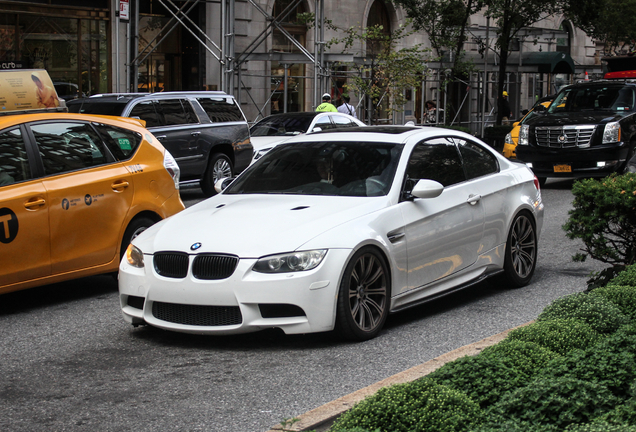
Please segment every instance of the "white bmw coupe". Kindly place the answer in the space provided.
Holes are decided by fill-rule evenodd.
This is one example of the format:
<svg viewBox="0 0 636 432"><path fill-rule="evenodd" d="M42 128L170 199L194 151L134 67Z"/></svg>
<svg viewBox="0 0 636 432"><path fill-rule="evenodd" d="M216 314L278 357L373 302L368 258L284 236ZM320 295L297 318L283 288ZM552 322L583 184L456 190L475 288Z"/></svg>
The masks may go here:
<svg viewBox="0 0 636 432"><path fill-rule="evenodd" d="M358 128L300 136L274 148L234 180L223 192L147 229L132 241L120 265L119 286L121 307L125 320L134 325L146 324L174 331L207 334L234 334L278 327L288 334L335 331L351 340L365 340L378 335L389 314L466 287L493 275L506 287L520 287L529 283L534 272L544 211L538 180L524 164L508 160L470 135L448 129L391 126Z"/></svg>

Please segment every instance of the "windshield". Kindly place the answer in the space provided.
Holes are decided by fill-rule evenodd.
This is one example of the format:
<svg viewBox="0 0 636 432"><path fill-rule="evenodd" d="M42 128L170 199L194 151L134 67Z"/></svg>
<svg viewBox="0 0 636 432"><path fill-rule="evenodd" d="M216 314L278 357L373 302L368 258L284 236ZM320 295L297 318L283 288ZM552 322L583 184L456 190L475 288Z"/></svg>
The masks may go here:
<svg viewBox="0 0 636 432"><path fill-rule="evenodd" d="M568 88L558 94L548 110L549 113L575 112L586 111L634 111L634 90L631 86L611 85L603 85L575 87Z"/></svg>
<svg viewBox="0 0 636 432"><path fill-rule="evenodd" d="M316 142L281 145L276 147L257 162L226 189L224 193L231 194L246 194L250 193L267 194L324 195L331 196L356 196L361 197L386 195L390 189L403 146L390 143L346 142Z"/></svg>
<svg viewBox="0 0 636 432"><path fill-rule="evenodd" d="M312 116L295 116L291 117L287 116L276 116L278 117L265 118L253 126L250 130L250 134L252 137L265 136L289 136L304 133L307 131L314 117Z"/></svg>

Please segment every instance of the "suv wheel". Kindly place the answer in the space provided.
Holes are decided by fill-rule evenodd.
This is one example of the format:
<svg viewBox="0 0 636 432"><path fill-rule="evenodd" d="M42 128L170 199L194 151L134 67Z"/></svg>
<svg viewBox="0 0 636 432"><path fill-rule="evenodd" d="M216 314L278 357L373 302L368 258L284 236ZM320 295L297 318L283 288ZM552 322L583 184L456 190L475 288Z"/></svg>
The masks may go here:
<svg viewBox="0 0 636 432"><path fill-rule="evenodd" d="M209 197L215 195L216 193L214 186L218 180L226 178L232 178L233 174L233 167L231 161L225 154L219 153L215 153L210 157L207 169L201 181L201 187L204 194Z"/></svg>

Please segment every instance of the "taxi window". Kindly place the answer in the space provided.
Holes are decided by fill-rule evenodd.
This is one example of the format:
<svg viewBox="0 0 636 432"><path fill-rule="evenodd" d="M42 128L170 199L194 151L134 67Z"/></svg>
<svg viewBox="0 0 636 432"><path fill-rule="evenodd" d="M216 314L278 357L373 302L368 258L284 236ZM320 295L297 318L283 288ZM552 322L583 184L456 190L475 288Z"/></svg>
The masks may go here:
<svg viewBox="0 0 636 432"><path fill-rule="evenodd" d="M105 164L108 160L101 139L88 124L63 122L65 123L47 123L35 124L30 126L38 146L44 167L45 175L49 175L67 172Z"/></svg>
<svg viewBox="0 0 636 432"><path fill-rule="evenodd" d="M31 179L32 177L24 141L21 133L19 129L14 129L0 132L0 187L6 185Z"/></svg>
<svg viewBox="0 0 636 432"><path fill-rule="evenodd" d="M142 140L142 135L136 132L104 124L93 124L94 126L102 137L108 148L115 157L116 159L121 161L129 159L135 152Z"/></svg>

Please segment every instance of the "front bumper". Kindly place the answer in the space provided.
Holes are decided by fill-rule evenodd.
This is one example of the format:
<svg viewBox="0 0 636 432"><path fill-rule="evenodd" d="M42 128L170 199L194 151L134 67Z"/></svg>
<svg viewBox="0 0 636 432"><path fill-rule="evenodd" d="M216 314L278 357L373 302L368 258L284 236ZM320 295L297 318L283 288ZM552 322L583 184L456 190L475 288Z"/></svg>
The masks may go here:
<svg viewBox="0 0 636 432"><path fill-rule="evenodd" d="M625 164L629 149L627 143L621 142L620 143L584 148L570 148L566 149L554 148L546 148L535 146L517 146L516 151L518 160L531 164L532 169L537 177L604 177L621 169Z"/></svg>
<svg viewBox="0 0 636 432"><path fill-rule="evenodd" d="M151 255L145 255L145 268L132 268L125 259L121 262L119 276L120 304L125 321L135 325L146 323L156 327L179 332L202 334L234 334L251 332L269 328L279 328L288 334L330 331L334 328L337 296L342 272L351 253L350 249L330 249L319 267L311 271L275 274L264 274L251 271L256 259L240 259L237 268L229 278L222 280L201 280L193 277L191 265L195 255L191 255L188 276L180 279L159 276L154 269Z"/></svg>

